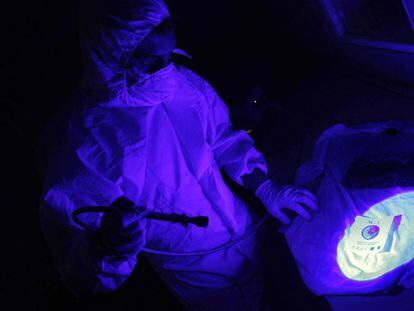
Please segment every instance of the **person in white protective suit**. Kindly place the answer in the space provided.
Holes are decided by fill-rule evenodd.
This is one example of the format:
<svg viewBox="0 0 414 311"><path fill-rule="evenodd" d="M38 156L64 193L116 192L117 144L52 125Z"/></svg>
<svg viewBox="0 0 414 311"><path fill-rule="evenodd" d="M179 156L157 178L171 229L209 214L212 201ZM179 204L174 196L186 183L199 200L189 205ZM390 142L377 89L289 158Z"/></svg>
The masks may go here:
<svg viewBox="0 0 414 311"><path fill-rule="evenodd" d="M168 11L162 0L99 1L98 6L89 8L99 16L93 19L87 14L88 22L83 30L84 72L79 94L73 102L67 122L59 124L64 133L58 138L61 143L51 155L46 169L41 215L44 231L63 281L76 293L112 291L121 285L131 273L137 263L137 252L146 251L151 263L176 296L190 309L262 309L264 304L258 249L255 231L258 221L256 214L225 185L220 172L221 168L236 182L254 190L271 214L283 222L290 222L280 209L288 208L307 218L311 217L302 204L317 210L317 199L309 192L289 186L277 186L266 177L267 169L263 156L254 148L253 140L243 131L232 131L226 106L209 84L193 72L171 62L170 57L175 47L174 31L170 24ZM192 226L185 227L167 222L144 220L145 212L135 212L133 206L144 206L148 211L209 216L209 225L205 229ZM120 197L122 202L108 214L88 214L83 220L96 230L88 231L76 225L71 218L72 211L84 206L108 206Z"/></svg>

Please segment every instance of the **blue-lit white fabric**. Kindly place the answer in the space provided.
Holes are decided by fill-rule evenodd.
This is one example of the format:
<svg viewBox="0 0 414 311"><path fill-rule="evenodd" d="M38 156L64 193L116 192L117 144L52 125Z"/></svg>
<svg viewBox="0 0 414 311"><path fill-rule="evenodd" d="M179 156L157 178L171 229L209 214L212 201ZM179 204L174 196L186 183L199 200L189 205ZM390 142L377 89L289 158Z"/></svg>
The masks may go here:
<svg viewBox="0 0 414 311"><path fill-rule="evenodd" d="M414 256L414 192L403 192L376 204L369 208L363 215L375 219L381 219L388 216L401 216L401 222L390 230L393 237L389 237L390 246L386 251L376 252L357 251L352 250L347 247L350 237L350 233L351 227L346 228L344 236L338 244L337 255L338 264L341 270L348 278L359 281L373 280L398 267L412 260Z"/></svg>
<svg viewBox="0 0 414 311"><path fill-rule="evenodd" d="M286 238L296 260L303 279L309 288L318 294L324 295L372 293L380 290L389 289L392 284L411 269L413 254L412 245L414 237L412 233L413 207L412 195L414 190L413 178L409 177L409 182L402 180L397 176L394 184L388 180L377 176L370 179L366 176L359 176L362 180L367 179L366 185L360 181L348 184L344 180L354 162L360 158L376 160L379 159L414 159L414 122L384 122L349 128L343 125L337 125L325 131L316 144L312 158L301 166L297 172L296 183L300 186L307 186L316 191L320 202L320 210L309 223L298 217L286 231ZM391 252L368 256L363 259L347 251L344 246L349 230L359 214L379 218L390 215L403 215L401 225L394 234ZM386 134L387 129L396 129L396 134L391 134Z"/></svg>

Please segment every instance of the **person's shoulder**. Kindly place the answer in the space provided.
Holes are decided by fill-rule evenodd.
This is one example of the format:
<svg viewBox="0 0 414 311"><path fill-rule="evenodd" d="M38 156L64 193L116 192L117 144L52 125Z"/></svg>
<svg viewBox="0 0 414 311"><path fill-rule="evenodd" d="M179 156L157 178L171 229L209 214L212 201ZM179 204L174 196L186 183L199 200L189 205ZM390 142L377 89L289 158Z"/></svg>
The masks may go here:
<svg viewBox="0 0 414 311"><path fill-rule="evenodd" d="M209 91L213 90L212 86L201 76L190 69L181 65L176 65L177 68L180 73L184 76L194 85L201 90L208 91Z"/></svg>

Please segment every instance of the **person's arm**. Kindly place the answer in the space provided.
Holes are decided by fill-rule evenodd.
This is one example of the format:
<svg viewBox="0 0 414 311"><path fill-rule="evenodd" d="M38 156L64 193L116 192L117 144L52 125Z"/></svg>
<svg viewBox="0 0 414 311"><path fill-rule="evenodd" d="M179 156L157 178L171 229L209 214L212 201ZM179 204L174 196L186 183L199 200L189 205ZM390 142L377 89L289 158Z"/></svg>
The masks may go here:
<svg viewBox="0 0 414 311"><path fill-rule="evenodd" d="M290 209L306 219L311 219L310 213L305 209L304 205L315 211L318 209L318 201L316 197L307 190L287 185L276 185L267 175L267 168L263 155L256 150L253 141L245 131L232 131L227 107L211 87L210 87L207 92L212 114L212 136L211 143L216 161L220 167L224 169L229 176L235 181L254 191L257 197L262 201L269 213L283 223L286 224L290 223L290 219L283 213L283 208Z"/></svg>
<svg viewBox="0 0 414 311"><path fill-rule="evenodd" d="M96 195L91 188L87 189L87 181L80 190L74 192L70 187L50 190L45 197L41 211L41 220L44 234L53 255L54 262L63 281L71 291L78 295L90 293L106 292L114 290L120 286L132 272L137 262L136 255L144 245L145 237L142 224L138 223L139 215L132 229L122 225L110 231L107 224L104 231L97 228L103 224L105 215L101 222L97 215L87 215L83 220L89 223L95 230L87 231L73 223L71 213L77 208L87 205L99 205L93 202ZM98 204L108 204L111 202L103 200Z"/></svg>
<svg viewBox="0 0 414 311"><path fill-rule="evenodd" d="M259 182L267 175L267 168L265 160L262 154L254 147L254 142L246 132L242 130L236 131L232 129L227 107L211 86L207 85L205 91L210 111L210 130L209 141L213 151L216 162L220 168L224 169L231 179L241 185L249 187ZM244 178L252 174L251 178Z"/></svg>
<svg viewBox="0 0 414 311"><path fill-rule="evenodd" d="M269 180L269 178L265 172L257 168L255 168L250 174L246 174L242 176L243 183L246 187L255 192L262 184L268 180Z"/></svg>

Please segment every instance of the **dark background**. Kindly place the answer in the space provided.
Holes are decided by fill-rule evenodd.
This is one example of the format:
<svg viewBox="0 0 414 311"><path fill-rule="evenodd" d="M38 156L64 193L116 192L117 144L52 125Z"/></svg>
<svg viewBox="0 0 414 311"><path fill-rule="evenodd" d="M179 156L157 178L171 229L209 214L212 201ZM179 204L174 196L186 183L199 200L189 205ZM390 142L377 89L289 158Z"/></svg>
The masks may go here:
<svg viewBox="0 0 414 311"><path fill-rule="evenodd" d="M279 0L231 1L216 0L202 1L169 0L168 4L172 13L177 19L178 46L192 55L193 61L184 63L206 78L230 106L235 127L253 130L252 135L268 160L272 176L279 182L292 182L295 168L308 155L315 140L321 132L331 125L341 122L351 124L392 119L413 119L412 93L413 77L409 68L414 68L412 54L395 52L341 44L336 36L320 1ZM80 301L75 300L59 281L41 234L37 213L41 186L41 176L37 170L37 160L39 135L46 122L77 86L81 65L76 27L76 1L60 0L22 1L8 2L1 10L1 36L0 63L1 73L0 114L2 197L0 224L1 235L0 310L71 310L75 309L128 310L165 310L180 309L179 305L154 273L144 258L132 277L115 293L102 297L93 297ZM274 306L287 310L323 310L327 307L323 299L312 295L301 283L296 267L282 236L276 233L277 223L271 222L268 229L271 234L268 247L274 250L269 264L272 268Z"/></svg>

